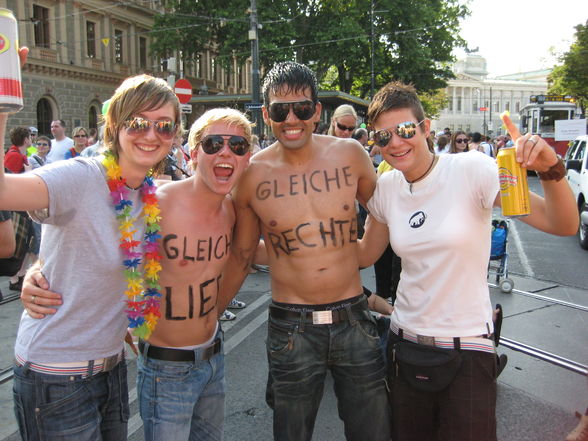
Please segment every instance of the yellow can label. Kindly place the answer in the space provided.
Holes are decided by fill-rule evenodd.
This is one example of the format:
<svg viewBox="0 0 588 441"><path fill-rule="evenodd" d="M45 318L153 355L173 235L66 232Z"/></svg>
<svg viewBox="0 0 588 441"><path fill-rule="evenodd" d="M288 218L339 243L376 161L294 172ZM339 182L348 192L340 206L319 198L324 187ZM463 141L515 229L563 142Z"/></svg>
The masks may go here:
<svg viewBox="0 0 588 441"><path fill-rule="evenodd" d="M10 47L10 41L4 34L0 33L0 54L7 51Z"/></svg>

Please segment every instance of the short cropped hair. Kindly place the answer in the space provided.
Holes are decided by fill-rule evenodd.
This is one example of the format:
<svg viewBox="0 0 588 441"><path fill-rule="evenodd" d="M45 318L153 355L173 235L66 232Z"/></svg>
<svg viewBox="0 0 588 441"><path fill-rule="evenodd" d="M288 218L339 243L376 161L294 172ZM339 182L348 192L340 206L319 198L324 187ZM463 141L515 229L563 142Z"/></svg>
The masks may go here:
<svg viewBox="0 0 588 441"><path fill-rule="evenodd" d="M218 122L225 123L230 126L234 126L242 128L244 133L245 138L249 144L250 152L253 148L252 137L252 124L244 114L236 109L228 108L215 108L207 111L192 124L189 134L188 141L190 152L198 148L203 136L204 132L209 126Z"/></svg>
<svg viewBox="0 0 588 441"><path fill-rule="evenodd" d="M12 144L18 147L22 146L24 143L26 138L30 136L31 133L29 129L25 127L16 127L10 130L10 140Z"/></svg>
<svg viewBox="0 0 588 441"><path fill-rule="evenodd" d="M90 137L88 135L88 130L87 130L83 127L82 127L78 126L80 127L75 127L72 131L72 137L74 137L80 133L80 132L84 132L86 135L86 137Z"/></svg>
<svg viewBox="0 0 588 441"><path fill-rule="evenodd" d="M142 74L125 79L115 92L110 101L107 112L104 116L104 144L106 149L110 150L118 162L120 152L119 133L126 120L142 112L156 110L169 103L174 106L174 121L178 131L181 125L181 115L179 102L177 97L165 80ZM165 159L154 166L154 175L162 171Z"/></svg>
<svg viewBox="0 0 588 441"><path fill-rule="evenodd" d="M352 138L356 140L360 140L363 136L368 136L368 133L366 129L360 127L355 130L352 135Z"/></svg>
<svg viewBox="0 0 588 441"><path fill-rule="evenodd" d="M269 97L270 92L277 94L278 92L295 93L309 89L311 93L311 100L316 103L318 100L318 84L315 74L307 66L294 62L288 61L275 64L272 68L266 75L263 82L262 90L264 103L266 106L270 104Z"/></svg>
<svg viewBox="0 0 588 441"><path fill-rule="evenodd" d="M400 82L390 82L379 90L373 98L368 108L368 123L373 126L376 120L384 113L390 110L407 108L411 110L418 122L425 119L425 114L421 102L413 85ZM422 125L420 125L420 130L423 130Z"/></svg>

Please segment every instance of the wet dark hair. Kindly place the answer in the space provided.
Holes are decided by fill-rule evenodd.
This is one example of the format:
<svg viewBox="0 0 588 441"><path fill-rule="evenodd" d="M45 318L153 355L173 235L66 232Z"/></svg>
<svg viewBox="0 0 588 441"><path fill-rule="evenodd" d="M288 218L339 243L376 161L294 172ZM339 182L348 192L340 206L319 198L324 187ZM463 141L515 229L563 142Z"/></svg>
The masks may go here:
<svg viewBox="0 0 588 441"><path fill-rule="evenodd" d="M482 140L482 136L481 133L477 132L473 132L472 134L471 132L471 138L472 142L477 143L478 143Z"/></svg>
<svg viewBox="0 0 588 441"><path fill-rule="evenodd" d="M269 97L269 92L278 93L296 93L304 90L309 89L311 93L311 100L316 103L318 100L318 86L316 76L307 66L294 62L288 61L278 63L267 73L264 79L262 89L264 103L266 106L270 104Z"/></svg>

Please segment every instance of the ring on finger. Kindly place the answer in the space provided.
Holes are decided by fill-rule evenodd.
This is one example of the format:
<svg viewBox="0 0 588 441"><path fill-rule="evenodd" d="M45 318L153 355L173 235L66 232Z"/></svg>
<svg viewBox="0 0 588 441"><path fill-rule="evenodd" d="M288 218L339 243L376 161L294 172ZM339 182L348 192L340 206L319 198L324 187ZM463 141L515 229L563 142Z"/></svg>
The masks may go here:
<svg viewBox="0 0 588 441"><path fill-rule="evenodd" d="M526 140L532 143L534 147L537 144L538 140L538 138L536 138L530 137Z"/></svg>
<svg viewBox="0 0 588 441"><path fill-rule="evenodd" d="M35 299L36 301L36 295L32 295L31 302L32 300L32 303L36 304Z"/></svg>

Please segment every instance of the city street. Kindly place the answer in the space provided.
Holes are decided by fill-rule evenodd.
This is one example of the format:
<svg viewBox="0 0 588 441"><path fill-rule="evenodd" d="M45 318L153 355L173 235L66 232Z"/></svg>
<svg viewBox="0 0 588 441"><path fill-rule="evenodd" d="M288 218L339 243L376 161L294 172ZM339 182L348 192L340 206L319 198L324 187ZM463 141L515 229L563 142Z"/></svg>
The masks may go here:
<svg viewBox="0 0 588 441"><path fill-rule="evenodd" d="M588 366L588 271L588 252L580 248L575 237L557 238L538 233L517 220L510 223L508 250L510 256L509 271L515 284L513 293L506 294L491 285L492 303L502 303L505 315L502 332L503 339L528 345L570 360L581 366ZM573 415L576 410L583 411L588 404L588 388L586 376L500 345L497 352L508 354L508 365L498 380L498 439L502 441L562 441L577 422ZM272 415L265 402L265 385L267 377L265 346L267 307L271 297L269 275L264 271L249 275L237 298L248 303L247 309L236 311L237 320L223 323L225 338L227 393L225 441L263 441L272 439ZM13 344L22 307L19 301L0 302L0 371L11 367ZM314 441L344 441L342 424L338 417L332 384L329 379L315 428ZM0 440L18 440L12 408L11 379L0 385ZM143 440L141 421L137 411L135 380L136 366L134 357L129 357L131 416L129 423L129 440ZM372 268L362 271L363 283L371 289L376 286ZM10 295L7 278L1 278L0 286L5 296ZM530 183L533 190L538 186L537 178L531 177ZM492 276L488 282L495 283Z"/></svg>

